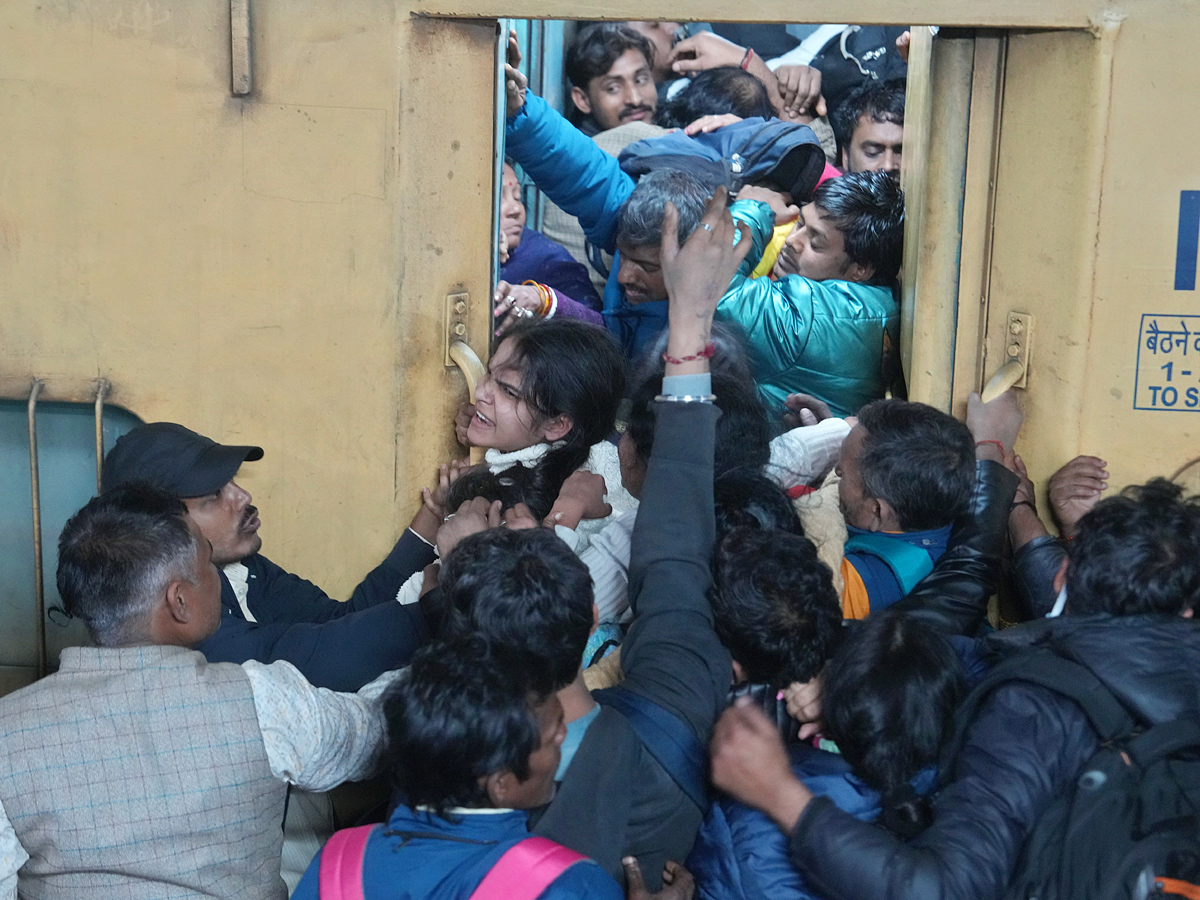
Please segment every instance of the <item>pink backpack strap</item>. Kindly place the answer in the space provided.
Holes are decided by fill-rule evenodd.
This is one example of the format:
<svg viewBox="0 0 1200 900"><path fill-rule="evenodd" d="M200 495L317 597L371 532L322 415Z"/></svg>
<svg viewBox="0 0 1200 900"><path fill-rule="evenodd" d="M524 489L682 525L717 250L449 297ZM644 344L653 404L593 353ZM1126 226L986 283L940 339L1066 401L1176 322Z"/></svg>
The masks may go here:
<svg viewBox="0 0 1200 900"><path fill-rule="evenodd" d="M364 900L363 877L363 868L366 845L371 833L377 826L365 825L335 832L322 850L318 875L319 897L323 900Z"/></svg>
<svg viewBox="0 0 1200 900"><path fill-rule="evenodd" d="M587 860L584 856L543 837L530 837L521 841L505 852L483 879L471 895L469 900L536 900L563 872L576 863Z"/></svg>

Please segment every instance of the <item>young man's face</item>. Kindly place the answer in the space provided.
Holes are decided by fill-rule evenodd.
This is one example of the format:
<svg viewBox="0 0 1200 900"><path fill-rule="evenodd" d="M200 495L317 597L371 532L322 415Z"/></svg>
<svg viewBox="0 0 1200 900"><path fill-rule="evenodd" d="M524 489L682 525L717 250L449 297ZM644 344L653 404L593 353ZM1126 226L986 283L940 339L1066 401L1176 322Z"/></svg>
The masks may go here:
<svg viewBox="0 0 1200 900"><path fill-rule="evenodd" d="M582 113L592 116L602 131L633 121L650 122L656 109L657 93L649 62L640 50L628 49L617 59L606 74L594 78L588 83L586 91L576 86L571 91L572 100Z"/></svg>
<svg viewBox="0 0 1200 900"><path fill-rule="evenodd" d="M816 281L838 279L856 281L867 279L855 276L863 267L852 263L846 252L842 233L816 203L808 203L801 208L801 213L780 251L772 272L776 279L795 274Z"/></svg>
<svg viewBox="0 0 1200 900"><path fill-rule="evenodd" d="M650 244L634 246L618 244L620 259L617 280L629 302L635 304L666 299L665 282L661 271L660 246Z"/></svg>
<svg viewBox="0 0 1200 900"><path fill-rule="evenodd" d="M218 491L202 497L183 499L190 516L213 547L212 558L217 567L239 561L261 550L262 541L257 532L261 524L256 507L251 505L251 495L231 480Z"/></svg>
<svg viewBox="0 0 1200 900"><path fill-rule="evenodd" d="M883 171L899 180L903 145L903 125L892 122L880 122L865 113L859 120L853 132L849 146L842 148L840 161L845 172Z"/></svg>

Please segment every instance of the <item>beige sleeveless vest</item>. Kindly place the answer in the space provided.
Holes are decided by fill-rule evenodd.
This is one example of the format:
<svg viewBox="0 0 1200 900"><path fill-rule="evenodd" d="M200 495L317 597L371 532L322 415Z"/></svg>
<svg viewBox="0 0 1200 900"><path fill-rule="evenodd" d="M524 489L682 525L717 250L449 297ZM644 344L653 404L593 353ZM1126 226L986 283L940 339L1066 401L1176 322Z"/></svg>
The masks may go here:
<svg viewBox="0 0 1200 900"><path fill-rule="evenodd" d="M239 665L207 663L201 653L177 647L152 646L120 649L65 648L60 671L0 701L0 801L30 859L19 872L19 893L26 900L193 898L285 898L287 892L279 873L285 787L270 770L247 675Z"/></svg>

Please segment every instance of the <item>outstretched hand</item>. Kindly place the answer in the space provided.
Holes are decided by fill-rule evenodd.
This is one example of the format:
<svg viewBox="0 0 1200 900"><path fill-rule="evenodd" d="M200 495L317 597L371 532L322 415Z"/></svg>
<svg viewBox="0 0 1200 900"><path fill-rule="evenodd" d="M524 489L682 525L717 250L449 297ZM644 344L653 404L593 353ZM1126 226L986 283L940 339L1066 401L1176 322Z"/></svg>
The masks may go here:
<svg viewBox="0 0 1200 900"><path fill-rule="evenodd" d="M749 249L751 241L735 223L726 207L727 191L722 185L708 200L702 220L681 247L678 240L678 212L673 203L667 202L664 215L660 256L664 281L669 300L669 325L668 354L674 357L696 354L706 346L710 338L712 321L715 310ZM740 238L735 245L735 233Z"/></svg>
<svg viewBox="0 0 1200 900"><path fill-rule="evenodd" d="M1048 494L1052 511L1063 535L1072 538L1077 533L1079 520L1094 507L1108 486L1108 473L1105 461L1097 457L1080 455L1068 462L1050 477Z"/></svg>
<svg viewBox="0 0 1200 900"><path fill-rule="evenodd" d="M512 117L524 106L528 85L528 79L518 68L522 58L517 39L516 30L510 31L505 69L506 111L507 117Z"/></svg>
<svg viewBox="0 0 1200 900"><path fill-rule="evenodd" d="M743 803L767 814L783 830L790 833L813 795L793 774L784 745L775 726L749 698L743 697L725 711L716 724L710 746L713 784Z"/></svg>

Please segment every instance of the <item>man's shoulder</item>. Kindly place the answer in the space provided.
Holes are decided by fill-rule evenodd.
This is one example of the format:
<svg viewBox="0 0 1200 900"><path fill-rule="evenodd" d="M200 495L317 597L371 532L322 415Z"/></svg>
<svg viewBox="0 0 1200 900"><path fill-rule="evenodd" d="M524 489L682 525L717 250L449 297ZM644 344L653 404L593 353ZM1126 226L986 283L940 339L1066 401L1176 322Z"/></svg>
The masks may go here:
<svg viewBox="0 0 1200 900"><path fill-rule="evenodd" d="M890 318L898 315L899 304L893 287L839 279L813 280L800 275L789 275L776 281L775 285L783 292L795 295L811 297L819 310L824 307L826 312L841 317L860 319Z"/></svg>

